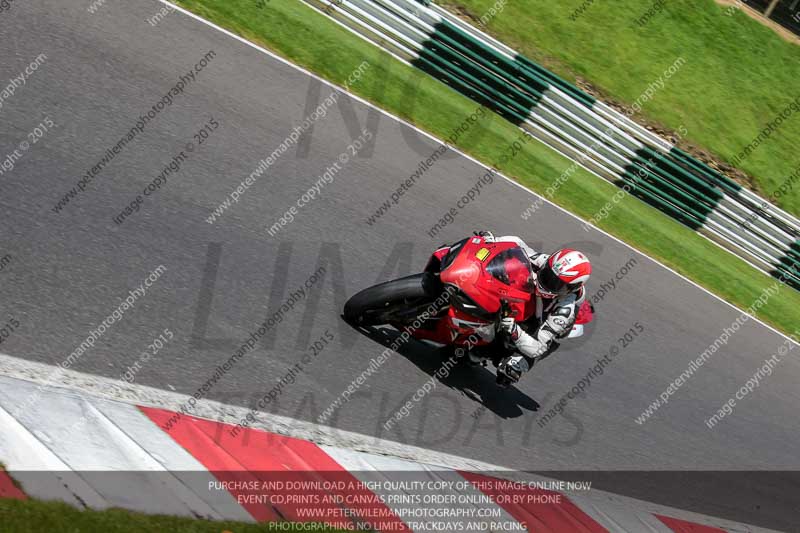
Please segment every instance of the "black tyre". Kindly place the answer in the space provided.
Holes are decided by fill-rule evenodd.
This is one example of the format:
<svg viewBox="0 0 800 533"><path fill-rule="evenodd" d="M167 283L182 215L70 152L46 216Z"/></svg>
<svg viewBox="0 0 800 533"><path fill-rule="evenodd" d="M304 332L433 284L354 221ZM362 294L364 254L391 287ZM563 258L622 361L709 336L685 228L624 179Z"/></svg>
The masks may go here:
<svg viewBox="0 0 800 533"><path fill-rule="evenodd" d="M409 276L370 287L361 291L353 296L346 302L343 315L344 319L352 324L360 326L373 326L396 322L411 322L427 307L435 300L439 292L438 278L428 272Z"/></svg>

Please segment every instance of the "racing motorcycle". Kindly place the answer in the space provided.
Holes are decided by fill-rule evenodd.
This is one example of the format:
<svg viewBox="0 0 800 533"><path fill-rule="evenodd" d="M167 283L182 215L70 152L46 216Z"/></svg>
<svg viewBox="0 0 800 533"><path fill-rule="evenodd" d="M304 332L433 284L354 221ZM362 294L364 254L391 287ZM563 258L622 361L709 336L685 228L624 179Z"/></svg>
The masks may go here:
<svg viewBox="0 0 800 533"><path fill-rule="evenodd" d="M497 334L499 321L509 316L522 323L535 315L542 300L533 297L535 273L526 252L514 242L488 242L481 236L474 236L439 248L431 255L423 272L369 287L352 296L345 304L343 318L355 326L369 326L389 325L415 339L453 348L454 355L461 357L469 353L472 360L476 359L485 367L490 360L496 368L509 353L503 338ZM568 337L581 337L585 325L593 320L593 309L587 300L583 302ZM507 387L511 381L498 371L497 383Z"/></svg>

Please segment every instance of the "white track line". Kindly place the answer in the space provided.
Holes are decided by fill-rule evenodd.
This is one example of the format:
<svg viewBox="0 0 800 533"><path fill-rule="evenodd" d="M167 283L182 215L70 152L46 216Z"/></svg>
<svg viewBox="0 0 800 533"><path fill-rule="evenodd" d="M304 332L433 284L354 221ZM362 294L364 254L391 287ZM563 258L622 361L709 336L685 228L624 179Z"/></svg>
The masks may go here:
<svg viewBox="0 0 800 533"><path fill-rule="evenodd" d="M157 0L163 4L171 6L180 12L256 50L321 82L330 87L347 94L352 98L442 145L444 141L366 100L327 80L297 65L269 50L247 40L189 11L166 0ZM742 314L749 315L751 319L784 338L800 346L800 343L795 342L785 334L756 317L750 314L652 257L637 249L631 245L601 229L537 193L525 186L499 172L498 175L532 195L539 198L566 214L593 228L607 237L627 247L704 292ZM487 170L488 166L455 147L451 147L451 151L455 152Z"/></svg>

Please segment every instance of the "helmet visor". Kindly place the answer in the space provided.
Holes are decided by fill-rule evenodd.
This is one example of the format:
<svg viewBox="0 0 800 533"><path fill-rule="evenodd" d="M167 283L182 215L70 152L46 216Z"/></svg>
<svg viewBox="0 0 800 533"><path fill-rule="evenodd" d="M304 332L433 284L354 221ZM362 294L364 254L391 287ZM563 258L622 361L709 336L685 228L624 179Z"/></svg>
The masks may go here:
<svg viewBox="0 0 800 533"><path fill-rule="evenodd" d="M540 289L541 290L546 293L556 295L562 295L569 292L569 285L559 278L549 266L546 266L537 273L537 283Z"/></svg>

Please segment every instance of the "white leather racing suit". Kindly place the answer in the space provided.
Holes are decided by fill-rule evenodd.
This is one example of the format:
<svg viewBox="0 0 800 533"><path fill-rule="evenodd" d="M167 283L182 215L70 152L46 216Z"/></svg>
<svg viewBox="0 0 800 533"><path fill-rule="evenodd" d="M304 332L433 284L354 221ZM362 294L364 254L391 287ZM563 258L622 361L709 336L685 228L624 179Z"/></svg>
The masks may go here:
<svg viewBox="0 0 800 533"><path fill-rule="evenodd" d="M504 319L501 324L508 334L508 348L518 353L503 360L500 370L518 379L519 375L529 370L537 360L543 358L556 340L567 336L575 323L578 311L585 298L585 289L581 287L578 291L554 298L544 298L537 294L532 295L536 300L536 314L525 322L517 323L511 318ZM538 253L516 236L495 237L495 242L513 242L522 248L530 258L535 272L541 269L548 262L549 254Z"/></svg>

